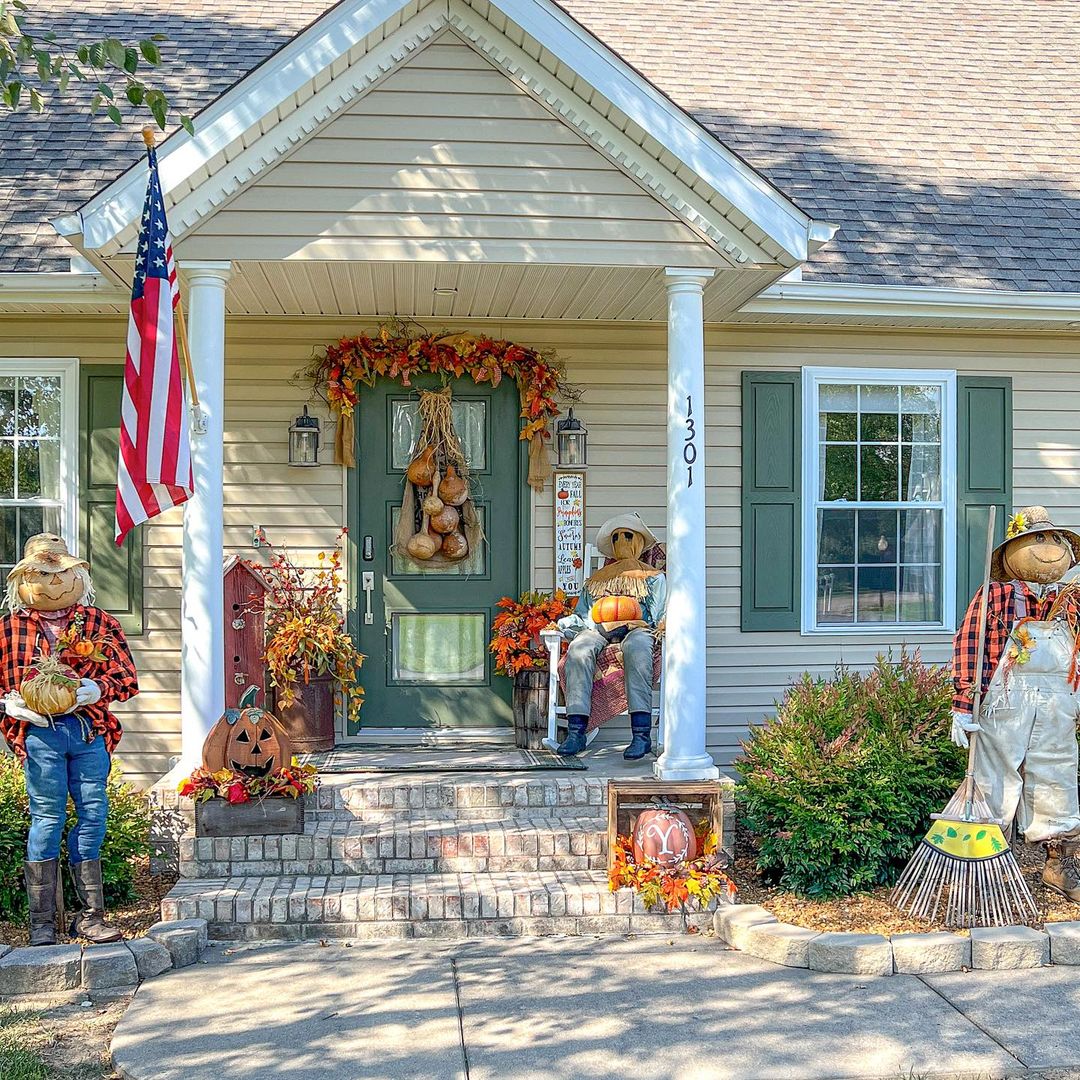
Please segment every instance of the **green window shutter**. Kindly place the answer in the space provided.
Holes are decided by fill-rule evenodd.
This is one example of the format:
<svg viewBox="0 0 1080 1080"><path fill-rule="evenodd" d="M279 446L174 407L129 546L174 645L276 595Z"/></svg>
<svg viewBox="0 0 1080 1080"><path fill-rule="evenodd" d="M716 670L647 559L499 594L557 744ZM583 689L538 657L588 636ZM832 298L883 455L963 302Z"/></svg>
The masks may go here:
<svg viewBox="0 0 1080 1080"><path fill-rule="evenodd" d="M115 508L120 416L123 381L123 365L82 365L80 369L80 547L82 556L89 561L96 594L96 603L116 617L127 634L137 635L143 632L143 530L139 526L129 534L121 548L115 546Z"/></svg>
<svg viewBox="0 0 1080 1080"><path fill-rule="evenodd" d="M745 631L800 630L801 613L801 375L797 372L742 372L742 477L741 628Z"/></svg>
<svg viewBox="0 0 1080 1080"><path fill-rule="evenodd" d="M981 585L989 508L997 505L996 531L999 540L1004 538L1004 530L1012 508L1013 437L1012 422L1012 378L966 376L957 378L957 507L956 596L958 625L972 597Z"/></svg>

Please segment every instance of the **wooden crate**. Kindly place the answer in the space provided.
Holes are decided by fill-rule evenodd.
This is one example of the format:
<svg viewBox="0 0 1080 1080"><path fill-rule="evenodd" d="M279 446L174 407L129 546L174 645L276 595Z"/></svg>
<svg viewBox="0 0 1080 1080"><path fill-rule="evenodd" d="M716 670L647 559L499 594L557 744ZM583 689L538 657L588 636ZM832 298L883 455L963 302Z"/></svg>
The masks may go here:
<svg viewBox="0 0 1080 1080"><path fill-rule="evenodd" d="M709 820L711 829L719 839L723 837L723 786L716 780L674 782L639 779L609 779L607 792L608 818L608 868L611 869L618 834L627 835L630 831L630 816L652 806L652 799L659 797L685 811L695 824L704 817Z"/></svg>

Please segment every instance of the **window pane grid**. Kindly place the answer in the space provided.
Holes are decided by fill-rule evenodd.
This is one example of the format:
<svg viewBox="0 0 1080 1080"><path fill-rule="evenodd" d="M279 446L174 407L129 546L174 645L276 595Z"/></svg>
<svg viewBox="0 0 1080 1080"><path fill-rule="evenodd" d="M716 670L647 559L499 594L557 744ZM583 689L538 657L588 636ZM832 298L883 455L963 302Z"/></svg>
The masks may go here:
<svg viewBox="0 0 1080 1080"><path fill-rule="evenodd" d="M943 386L893 382L873 383L824 381L817 385L818 477L815 494L817 590L816 609L818 625L886 625L941 624L943 616L943 536L946 505L943 496L941 422Z"/></svg>

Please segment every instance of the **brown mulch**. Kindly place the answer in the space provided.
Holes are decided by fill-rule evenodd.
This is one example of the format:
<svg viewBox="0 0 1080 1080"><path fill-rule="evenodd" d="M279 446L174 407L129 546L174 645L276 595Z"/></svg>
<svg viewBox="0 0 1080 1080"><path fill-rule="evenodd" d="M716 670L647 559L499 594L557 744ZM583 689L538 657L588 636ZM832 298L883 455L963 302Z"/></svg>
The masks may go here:
<svg viewBox="0 0 1080 1080"><path fill-rule="evenodd" d="M149 859L140 860L135 879L136 899L124 905L111 907L108 912L108 920L120 928L126 938L143 936L148 928L160 919L160 902L176 882L176 874L153 876L149 869ZM27 945L28 940L28 929L25 922L0 921L0 943L15 946Z"/></svg>
<svg viewBox="0 0 1080 1080"><path fill-rule="evenodd" d="M755 866L755 847L753 835L740 823L736 829L736 859L731 875L738 889L738 903L762 905L780 921L818 931L862 932L889 935L902 933L946 929L943 923L926 923L903 916L889 903L889 888L881 888L853 896L832 900L811 900L780 889L765 882ZM1014 850L1040 913L1040 919L1029 924L1039 929L1047 922L1080 920L1080 906L1044 887L1040 880L1044 857L1042 846L1018 844Z"/></svg>

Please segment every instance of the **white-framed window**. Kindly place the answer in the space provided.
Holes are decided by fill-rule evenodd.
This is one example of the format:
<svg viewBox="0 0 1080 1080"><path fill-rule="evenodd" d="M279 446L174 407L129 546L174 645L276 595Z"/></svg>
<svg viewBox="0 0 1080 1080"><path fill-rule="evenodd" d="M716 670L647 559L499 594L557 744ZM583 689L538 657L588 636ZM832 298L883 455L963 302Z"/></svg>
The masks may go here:
<svg viewBox="0 0 1080 1080"><path fill-rule="evenodd" d="M0 575L4 576L21 556L25 540L38 532L52 532L63 536L72 552L78 552L78 359L4 358L0 360Z"/></svg>
<svg viewBox="0 0 1080 1080"><path fill-rule="evenodd" d="M804 633L864 633L907 631L951 631L954 623L955 574L956 410L955 371L803 368L803 568L802 627Z"/></svg>

